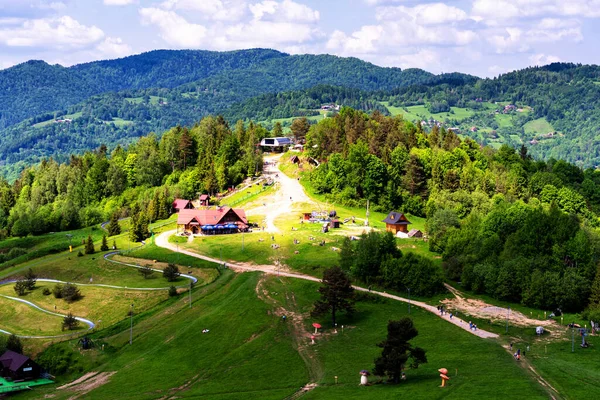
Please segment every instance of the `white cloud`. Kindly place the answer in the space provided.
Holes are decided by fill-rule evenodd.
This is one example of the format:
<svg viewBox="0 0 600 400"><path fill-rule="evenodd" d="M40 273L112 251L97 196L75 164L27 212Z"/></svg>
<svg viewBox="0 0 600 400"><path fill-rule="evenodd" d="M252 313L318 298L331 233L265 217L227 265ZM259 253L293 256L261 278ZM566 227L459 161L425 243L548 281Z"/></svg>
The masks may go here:
<svg viewBox="0 0 600 400"><path fill-rule="evenodd" d="M196 48L201 47L205 42L207 30L203 25L195 24L189 22L184 18L172 11L168 11L156 8L140 8L139 13L142 18L142 23L148 25L155 25L159 27L161 37L169 44L178 47L186 48L184 47Z"/></svg>
<svg viewBox="0 0 600 400"><path fill-rule="evenodd" d="M243 18L248 12L248 5L246 0L166 0L160 5L162 9L171 10L184 10L199 13L198 17L214 21L221 21L236 22Z"/></svg>
<svg viewBox="0 0 600 400"><path fill-rule="evenodd" d="M474 0L471 12L472 16L491 25L498 24L500 20L505 20L515 18L521 18L551 16L563 16L572 17L595 18L600 17L600 0L492 0Z"/></svg>
<svg viewBox="0 0 600 400"><path fill-rule="evenodd" d="M301 22L310 23L317 22L320 17L319 11L316 11L305 5L289 0L285 0L281 2L267 0L260 3L249 5L249 8L255 19L260 20L285 21L292 22Z"/></svg>
<svg viewBox="0 0 600 400"><path fill-rule="evenodd" d="M107 38L96 46L96 50L104 57L109 58L117 58L126 56L131 54L132 50L130 46L123 42L124 41L120 38L107 37Z"/></svg>
<svg viewBox="0 0 600 400"><path fill-rule="evenodd" d="M539 54L530 55L529 60L532 66L541 66L556 62L560 62L561 58L556 56L543 54Z"/></svg>
<svg viewBox="0 0 600 400"><path fill-rule="evenodd" d="M447 5L443 3L432 3L430 4L424 4L413 7L400 6L394 7L379 7L376 11L376 19L381 20L409 19L419 24L429 25L442 24L467 20L468 16L466 12L459 8Z"/></svg>
<svg viewBox="0 0 600 400"><path fill-rule="evenodd" d="M103 0L103 4L106 5L113 6L122 6L132 4L137 0Z"/></svg>
<svg viewBox="0 0 600 400"><path fill-rule="evenodd" d="M100 41L104 36L104 32L95 26L85 26L69 16L65 16L57 18L51 18L26 20L18 26L0 28L0 43L12 47L36 47L41 46L49 48L63 48L82 47Z"/></svg>

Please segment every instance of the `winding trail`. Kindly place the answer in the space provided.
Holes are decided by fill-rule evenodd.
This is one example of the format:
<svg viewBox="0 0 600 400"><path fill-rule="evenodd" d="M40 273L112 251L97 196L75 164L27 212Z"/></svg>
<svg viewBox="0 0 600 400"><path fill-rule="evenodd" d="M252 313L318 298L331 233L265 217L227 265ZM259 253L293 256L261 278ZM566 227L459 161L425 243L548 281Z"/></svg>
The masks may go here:
<svg viewBox="0 0 600 400"><path fill-rule="evenodd" d="M141 288L101 284L90 284L76 283L77 286L88 287L97 287L122 290L143 291L161 291L168 290L170 287L152 288ZM65 317L65 314L58 313L47 310L27 300L19 298L0 294L0 297L25 304L37 310L53 316L61 317ZM46 339L71 337L80 333L79 331L67 334L47 336L15 335L21 338L32 339ZM130 267L141 269L141 266L113 260L110 257L120 253L118 250L104 254L104 259L109 262ZM88 331L94 329L96 325L90 320L80 317L75 317L75 319L87 325ZM45 279L39 278L37 282L62 283L60 284L74 283L51 279ZM198 279L190 275L182 274L180 276L190 280L193 284L197 283ZM15 283L17 280L7 280L0 283L1 286ZM1 329L0 328L0 333L10 335L14 333ZM180 285L175 288L188 288L190 285ZM162 272L162 270L156 269L151 269L156 272Z"/></svg>
<svg viewBox="0 0 600 400"><path fill-rule="evenodd" d="M461 319L456 317L450 318L446 312L442 317L436 307L419 301L410 300L406 298L384 292L376 291L370 291L366 288L353 285L353 288L358 291L367 292L394 300L407 303L424 309L437 315L441 318L473 334L482 338L499 338L498 334L479 329L475 330L471 330L468 323ZM321 282L321 279L311 276L294 272L280 271L276 265L253 265L243 264L229 261L225 264L235 271L242 272L254 272L256 271L274 275L306 280L317 282ZM162 233L155 238L155 244L160 247L176 252L178 251L177 246L169 242L168 238L177 232L174 230L170 230ZM223 263L220 260L183 249L179 248L180 253L220 265Z"/></svg>

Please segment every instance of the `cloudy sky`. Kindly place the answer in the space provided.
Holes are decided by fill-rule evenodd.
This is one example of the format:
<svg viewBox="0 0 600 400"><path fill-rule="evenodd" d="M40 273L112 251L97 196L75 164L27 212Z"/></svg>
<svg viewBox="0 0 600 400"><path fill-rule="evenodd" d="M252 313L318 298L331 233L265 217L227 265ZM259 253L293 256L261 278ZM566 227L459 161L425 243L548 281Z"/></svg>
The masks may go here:
<svg viewBox="0 0 600 400"><path fill-rule="evenodd" d="M71 0L0 0L0 70L30 59L39 59L67 66L92 60L121 57L155 49L194 49L227 50L259 47L276 49L290 53L326 53L360 58L382 66L419 67L435 73L457 71L483 76L490 76L531 65L541 65L555 61L567 61L583 63L600 63L596 42L600 37L600 0L459 0L437 1L389 0Z"/></svg>

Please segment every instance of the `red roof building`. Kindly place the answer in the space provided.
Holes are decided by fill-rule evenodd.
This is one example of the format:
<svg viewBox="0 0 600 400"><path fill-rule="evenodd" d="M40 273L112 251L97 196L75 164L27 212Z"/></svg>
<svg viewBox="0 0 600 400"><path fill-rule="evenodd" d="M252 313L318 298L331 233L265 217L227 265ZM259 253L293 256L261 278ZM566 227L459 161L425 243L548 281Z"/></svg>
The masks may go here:
<svg viewBox="0 0 600 400"><path fill-rule="evenodd" d="M189 209L193 209L193 205L189 200L181 199L175 199L172 205L175 210L175 212L179 212L180 210Z"/></svg>
<svg viewBox="0 0 600 400"><path fill-rule="evenodd" d="M193 234L197 234L201 233L206 234L231 233L247 231L248 227L248 222L244 209L235 209L227 207L212 209L184 209L179 212L177 223L178 231L189 232Z"/></svg>

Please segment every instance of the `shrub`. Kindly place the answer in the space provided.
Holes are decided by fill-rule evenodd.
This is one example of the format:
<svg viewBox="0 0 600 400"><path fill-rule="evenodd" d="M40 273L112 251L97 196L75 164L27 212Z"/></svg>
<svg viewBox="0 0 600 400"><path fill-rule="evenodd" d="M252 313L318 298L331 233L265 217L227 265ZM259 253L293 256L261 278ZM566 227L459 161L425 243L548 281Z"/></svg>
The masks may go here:
<svg viewBox="0 0 600 400"><path fill-rule="evenodd" d="M23 280L19 280L15 283L14 288L14 290L17 294L18 296L22 296L26 294L27 290L27 282Z"/></svg>
<svg viewBox="0 0 600 400"><path fill-rule="evenodd" d="M169 263L167 267L164 268L163 273L163 277L167 279L170 282L176 281L180 274L178 267L175 264Z"/></svg>
<svg viewBox="0 0 600 400"><path fill-rule="evenodd" d="M52 293L50 289L48 288L44 288L42 292L43 294L43 295L47 296L51 294Z"/></svg>
<svg viewBox="0 0 600 400"><path fill-rule="evenodd" d="M52 290L52 292L55 298L59 299L63 297L62 290L63 290L63 286L61 284L57 283Z"/></svg>
<svg viewBox="0 0 600 400"><path fill-rule="evenodd" d="M170 297L173 297L178 295L178 294L177 290L175 286L170 286L168 293Z"/></svg>
<svg viewBox="0 0 600 400"><path fill-rule="evenodd" d="M83 257L84 255L81 251L80 249L77 254L78 257Z"/></svg>
<svg viewBox="0 0 600 400"><path fill-rule="evenodd" d="M68 302L73 302L80 299L82 297L81 293L79 289L76 285L70 283L66 283L62 288L62 298L63 298Z"/></svg>

